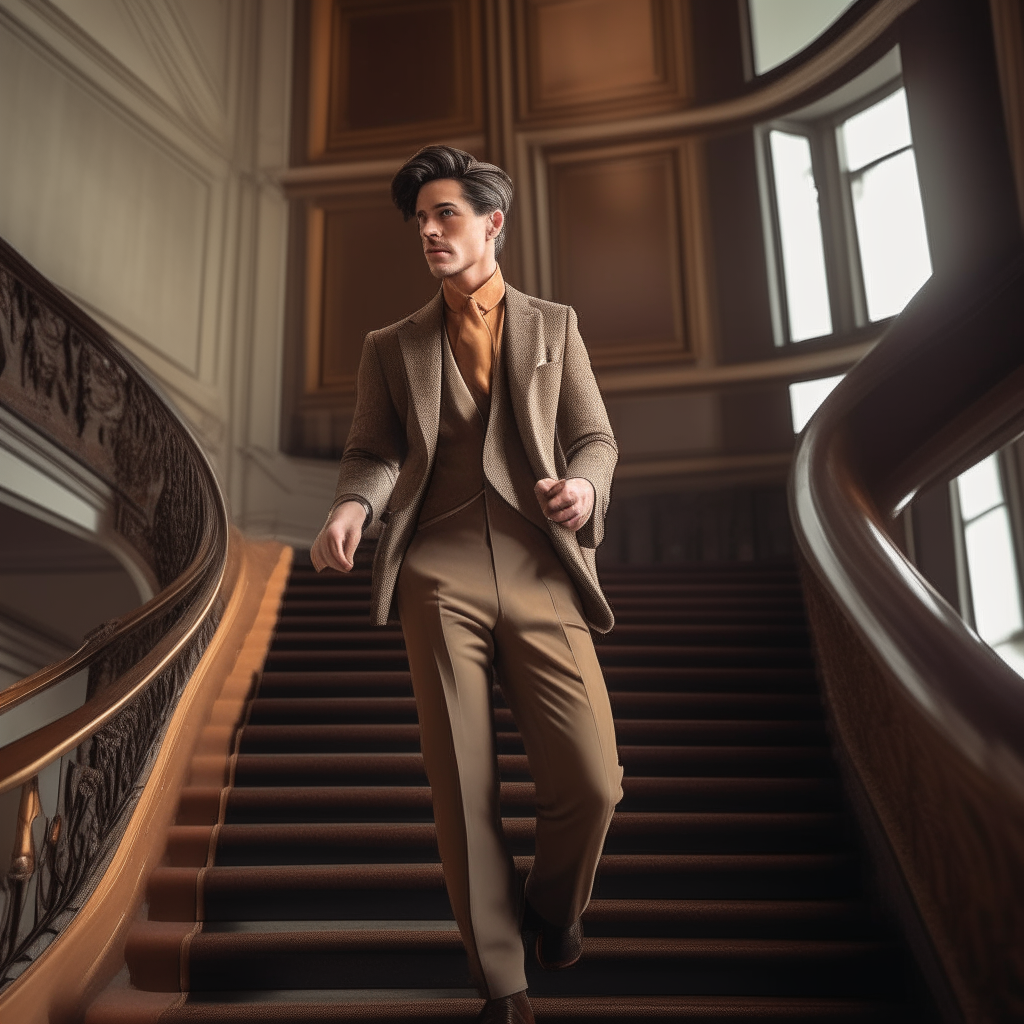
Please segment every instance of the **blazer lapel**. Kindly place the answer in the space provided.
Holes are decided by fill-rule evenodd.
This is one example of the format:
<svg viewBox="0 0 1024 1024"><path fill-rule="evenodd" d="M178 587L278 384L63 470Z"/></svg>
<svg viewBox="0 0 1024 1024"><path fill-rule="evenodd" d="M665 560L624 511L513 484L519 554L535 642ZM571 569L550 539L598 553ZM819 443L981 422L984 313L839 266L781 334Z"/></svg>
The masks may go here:
<svg viewBox="0 0 1024 1024"><path fill-rule="evenodd" d="M428 464L432 464L439 429L442 363L444 337L443 298L440 289L435 297L407 320L399 329L399 340L404 362L412 407L425 444Z"/></svg>
<svg viewBox="0 0 1024 1024"><path fill-rule="evenodd" d="M553 462L555 418L557 407L559 378L557 369L544 370L561 351L555 353L545 337L542 316L522 292L506 285L505 337L503 343L512 411L526 452L532 467L539 477L550 476L556 471Z"/></svg>

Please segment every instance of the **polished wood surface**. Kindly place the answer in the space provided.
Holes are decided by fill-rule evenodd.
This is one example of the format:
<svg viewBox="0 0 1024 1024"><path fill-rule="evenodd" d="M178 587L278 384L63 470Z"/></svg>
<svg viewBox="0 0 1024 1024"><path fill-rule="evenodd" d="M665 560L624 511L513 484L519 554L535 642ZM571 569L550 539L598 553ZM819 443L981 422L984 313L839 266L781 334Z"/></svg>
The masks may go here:
<svg viewBox="0 0 1024 1024"><path fill-rule="evenodd" d="M233 529L225 580L218 596L225 604L223 617L172 716L157 759L115 855L80 912L47 951L0 996L0 1019L27 1024L65 1024L79 1019L83 1008L122 967L126 933L145 894L148 876L160 862L181 791L199 770L203 781L226 778L234 734L254 678L266 656L291 562L292 549L275 542L252 542Z"/></svg>
<svg viewBox="0 0 1024 1024"><path fill-rule="evenodd" d="M791 512L808 573L811 621L816 635L834 728L891 846L944 975L967 1021L1010 1021L1021 1015L1017 979L1024 968L1018 936L1024 925L1024 715L1020 700L1021 680L969 627L901 552L895 515L920 489L961 472L1024 430L1024 251L963 272L931 280L876 348L853 369L809 426L798 449L790 488Z"/></svg>

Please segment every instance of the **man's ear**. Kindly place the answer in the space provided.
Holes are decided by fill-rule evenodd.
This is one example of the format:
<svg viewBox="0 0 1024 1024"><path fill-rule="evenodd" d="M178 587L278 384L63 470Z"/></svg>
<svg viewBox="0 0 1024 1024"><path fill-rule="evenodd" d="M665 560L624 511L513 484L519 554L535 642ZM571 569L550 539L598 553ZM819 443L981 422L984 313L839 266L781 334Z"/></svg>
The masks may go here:
<svg viewBox="0 0 1024 1024"><path fill-rule="evenodd" d="M489 220L486 237L489 240L496 237L500 232L504 223L505 216L500 209L492 212L489 216Z"/></svg>

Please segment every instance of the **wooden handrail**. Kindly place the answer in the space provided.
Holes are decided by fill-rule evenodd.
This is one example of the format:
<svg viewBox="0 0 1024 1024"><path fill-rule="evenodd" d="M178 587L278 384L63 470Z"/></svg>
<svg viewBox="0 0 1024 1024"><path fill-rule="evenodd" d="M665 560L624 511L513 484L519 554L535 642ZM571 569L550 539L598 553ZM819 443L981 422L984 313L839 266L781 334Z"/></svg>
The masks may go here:
<svg viewBox="0 0 1024 1024"><path fill-rule="evenodd" d="M97 658L110 646L153 619L191 590L196 591L188 611L139 662L73 711L0 749L0 794L32 780L40 771L93 736L150 685L176 658L211 612L219 589L224 568L223 553L227 535L227 520L208 527L200 555L175 583L123 621L108 634L87 642L75 655L15 684L21 691L18 701L11 701L9 706L31 697L68 677ZM214 564L220 554L219 570Z"/></svg>
<svg viewBox="0 0 1024 1024"><path fill-rule="evenodd" d="M1024 252L1016 251L970 273L929 282L867 357L854 367L809 423L798 445L790 481L790 510L803 562L809 609L836 738L853 779L896 867L892 873L909 892L905 927L922 929L925 958L933 957L940 986L948 985L953 1003L968 1021L1017 1020L1013 980L1021 967L1016 938L1024 927L1024 682L971 629L901 551L896 517L921 489L953 478L1024 431Z"/></svg>
<svg viewBox="0 0 1024 1024"><path fill-rule="evenodd" d="M169 587L165 588L144 604L113 621L89 633L75 652L63 659L47 666L0 691L0 715L61 682L95 662L110 645L122 639L163 611L178 602L195 586L214 555L213 538L209 535L204 538L203 548L187 569ZM0 794L6 790L2 768L0 768Z"/></svg>
<svg viewBox="0 0 1024 1024"><path fill-rule="evenodd" d="M956 476L1024 430L1024 255L1018 255L1005 266L951 282L931 280L876 348L851 371L806 429L796 450L791 485L792 512L802 550L826 587L844 607L878 655L908 693L966 755L1024 786L1024 707L1019 700L1019 677L974 633L901 552L894 534L894 517L924 486Z"/></svg>
<svg viewBox="0 0 1024 1024"><path fill-rule="evenodd" d="M38 774L63 759L58 805L47 825L44 846L37 857L30 818L19 822L18 848L29 852L14 859L6 876L6 906L0 944L0 987L6 985L66 923L115 842L150 768L163 728L220 618L218 599L226 565L229 525L226 504L211 464L189 428L146 371L81 310L4 243L0 241L0 404L104 482L113 499L110 516L125 545L146 561L162 590L142 607L92 632L75 653L0 692L1 715L89 666L89 695L82 706L0 749L0 793L23 786L23 801L36 790ZM25 903L35 879L33 905Z"/></svg>

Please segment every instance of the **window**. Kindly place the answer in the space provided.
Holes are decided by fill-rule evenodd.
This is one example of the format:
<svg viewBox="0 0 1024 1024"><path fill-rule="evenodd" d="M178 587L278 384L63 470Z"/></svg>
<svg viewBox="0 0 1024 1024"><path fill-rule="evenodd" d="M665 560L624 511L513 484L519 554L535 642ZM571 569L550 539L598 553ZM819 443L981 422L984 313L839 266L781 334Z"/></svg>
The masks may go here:
<svg viewBox="0 0 1024 1024"><path fill-rule="evenodd" d="M977 464L957 478L951 489L952 502L958 524L956 537L959 568L962 614L975 629L979 636L1019 671L1024 663L1021 656L1024 650L1020 642L1024 633L1024 614L1022 610L1019 565L1010 506L1008 502L1007 465L998 452Z"/></svg>
<svg viewBox="0 0 1024 1024"><path fill-rule="evenodd" d="M748 0L748 10L751 52L751 70L754 75L760 75L783 63L815 40L852 4L853 0Z"/></svg>
<svg viewBox="0 0 1024 1024"><path fill-rule="evenodd" d="M846 375L840 374L833 376L798 382L789 385L789 395L793 430L795 434L800 433L823 402Z"/></svg>
<svg viewBox="0 0 1024 1024"><path fill-rule="evenodd" d="M867 318L871 322L898 315L931 274L931 265L912 143L905 91L901 88L844 121L837 127L837 142L847 198L852 208Z"/></svg>
<svg viewBox="0 0 1024 1024"><path fill-rule="evenodd" d="M905 93L898 78L890 78L853 102L856 80L830 100L758 129L759 154L776 342L782 344L844 334L899 314L932 272ZM900 68L895 50L861 78L866 88L883 73Z"/></svg>

